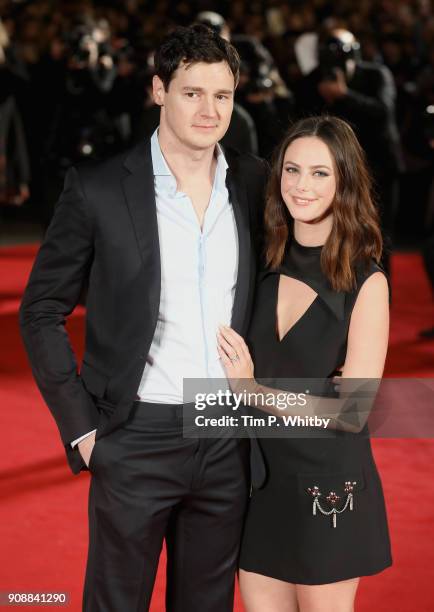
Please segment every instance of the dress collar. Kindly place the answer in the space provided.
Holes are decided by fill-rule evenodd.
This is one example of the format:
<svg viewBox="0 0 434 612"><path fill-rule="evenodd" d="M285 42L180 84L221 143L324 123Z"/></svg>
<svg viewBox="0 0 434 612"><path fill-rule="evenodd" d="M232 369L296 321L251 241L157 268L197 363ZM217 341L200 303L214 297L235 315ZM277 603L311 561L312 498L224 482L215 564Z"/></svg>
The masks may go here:
<svg viewBox="0 0 434 612"><path fill-rule="evenodd" d="M324 274L321 267L321 258L322 246L318 246L310 247L299 244L293 237L287 246L282 264L276 270L270 271L297 279L311 287L318 295L322 301L331 311L338 320L344 320L345 304L346 292L339 291L335 291Z"/></svg>

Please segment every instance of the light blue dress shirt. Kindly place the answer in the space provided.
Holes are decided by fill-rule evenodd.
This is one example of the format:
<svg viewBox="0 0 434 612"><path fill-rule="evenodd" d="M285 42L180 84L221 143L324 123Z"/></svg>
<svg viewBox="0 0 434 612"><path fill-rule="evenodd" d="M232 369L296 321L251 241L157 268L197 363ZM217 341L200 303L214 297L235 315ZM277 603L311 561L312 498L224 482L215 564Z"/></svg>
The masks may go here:
<svg viewBox="0 0 434 612"><path fill-rule="evenodd" d="M154 176L161 264L161 289L158 321L138 392L138 399L148 402L176 404L183 402L183 378L226 378L218 355L216 335L219 324L230 325L238 270L238 238L235 219L226 184L227 163L220 147L216 147L217 163L214 181L210 199L201 228L190 197L177 190L177 183L163 156L156 131L151 138L151 151Z"/></svg>

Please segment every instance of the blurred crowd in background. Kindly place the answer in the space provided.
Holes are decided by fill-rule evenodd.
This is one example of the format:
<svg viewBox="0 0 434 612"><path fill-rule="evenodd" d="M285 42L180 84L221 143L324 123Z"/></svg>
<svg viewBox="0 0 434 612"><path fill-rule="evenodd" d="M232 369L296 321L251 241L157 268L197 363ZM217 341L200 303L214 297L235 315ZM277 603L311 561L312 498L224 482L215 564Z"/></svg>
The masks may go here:
<svg viewBox="0 0 434 612"><path fill-rule="evenodd" d="M68 166L86 159L98 159L121 151L153 132L158 123L159 109L152 102L153 50L168 29L201 20L237 46L242 62L233 120L224 144L269 158L292 120L322 111L342 117L352 124L367 154L375 180L386 240L402 245L423 242L427 269L434 285L434 189L433 185L434 147L434 2L429 0L248 0L195 1L145 0L46 0L24 1L0 0L0 205L3 216L13 208L47 226Z"/></svg>

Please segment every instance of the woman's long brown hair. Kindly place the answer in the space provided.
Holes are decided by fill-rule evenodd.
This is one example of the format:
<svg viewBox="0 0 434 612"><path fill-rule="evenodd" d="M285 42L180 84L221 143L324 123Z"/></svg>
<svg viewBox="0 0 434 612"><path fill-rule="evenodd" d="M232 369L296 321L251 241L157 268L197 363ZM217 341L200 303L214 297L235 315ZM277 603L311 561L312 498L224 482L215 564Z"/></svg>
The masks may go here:
<svg viewBox="0 0 434 612"><path fill-rule="evenodd" d="M298 138L307 137L316 137L322 140L328 147L334 162L336 177L336 191L331 207L333 218L332 228L321 254L321 266L332 287L337 291L351 291L356 285L355 265L367 265L372 258L379 263L382 251L382 240L377 209L373 201L371 177L367 165L364 153L351 127L344 121L334 116L319 116L302 119L293 125L276 151L267 188L265 215L265 263L274 270L281 264L289 237L292 236L292 220L281 194L281 180L284 156L289 145Z"/></svg>

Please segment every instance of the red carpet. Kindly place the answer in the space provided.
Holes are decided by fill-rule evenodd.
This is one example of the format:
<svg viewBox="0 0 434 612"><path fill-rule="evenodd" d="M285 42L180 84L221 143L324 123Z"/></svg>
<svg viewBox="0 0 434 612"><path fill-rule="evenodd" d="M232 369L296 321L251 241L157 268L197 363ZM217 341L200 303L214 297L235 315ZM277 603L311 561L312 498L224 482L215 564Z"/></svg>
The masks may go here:
<svg viewBox="0 0 434 612"><path fill-rule="evenodd" d="M36 247L0 248L0 379L2 464L0 470L1 502L0 511L0 591L45 591L68 592L71 597L68 611L80 612L82 584L85 566L87 542L87 507L88 473L74 477L67 467L54 423L33 383L22 347L17 326L17 310ZM434 461L434 445L432 440L390 440L374 440L374 449L384 485L393 544L394 566L377 576L364 579L359 590L356 608L357 612L434 612L434 484L432 476ZM396 255L393 262L393 302L390 351L387 366L387 376L434 377L434 342L422 342L417 339L417 330L434 323L434 307L419 257L415 255ZM78 308L67 325L79 356L82 350L80 338L83 326L83 310ZM164 611L164 559L161 561L151 611ZM242 606L237 595L236 610L241 612ZM37 609L49 609L47 605Z"/></svg>

